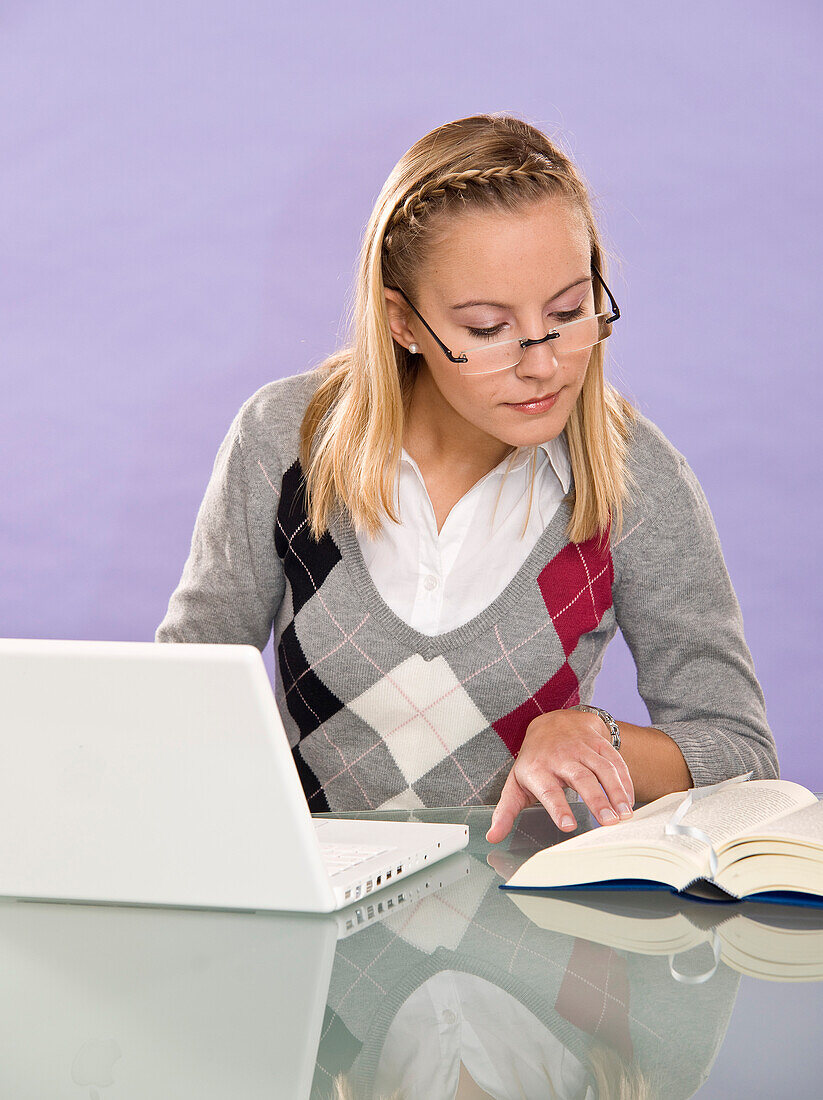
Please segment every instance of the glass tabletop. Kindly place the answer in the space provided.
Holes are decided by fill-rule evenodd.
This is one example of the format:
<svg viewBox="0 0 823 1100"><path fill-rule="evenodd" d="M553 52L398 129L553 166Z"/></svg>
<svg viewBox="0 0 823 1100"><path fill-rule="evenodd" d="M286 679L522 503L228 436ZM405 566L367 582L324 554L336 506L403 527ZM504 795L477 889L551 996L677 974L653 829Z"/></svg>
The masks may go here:
<svg viewBox="0 0 823 1100"><path fill-rule="evenodd" d="M512 894L498 887L530 853L565 838L540 807L522 813L509 837L497 847L485 842L491 807L331 815L468 823L469 848L370 895L367 901L332 914L254 912L0 900L0 1096L23 1100L264 1100L557 1098L575 1100L818 1096L823 1063L818 1033L823 1011L823 911L788 911L793 907L685 901L664 890L638 896ZM598 827L580 802L573 807L581 830Z"/></svg>
<svg viewBox="0 0 823 1100"><path fill-rule="evenodd" d="M509 893L498 888L529 855L566 837L539 806L522 813L509 837L498 846L486 843L491 807L453 808L331 815L467 823L471 831L468 849L428 869L429 890L415 892L392 910L386 890L347 912L348 934L342 935L336 947L311 1097L545 1097L554 1096L588 1100L610 1097L811 1097L819 1095L823 1064L818 1035L823 1005L823 911L776 905L685 900L666 890ZM572 805L580 830L599 827L582 803Z"/></svg>

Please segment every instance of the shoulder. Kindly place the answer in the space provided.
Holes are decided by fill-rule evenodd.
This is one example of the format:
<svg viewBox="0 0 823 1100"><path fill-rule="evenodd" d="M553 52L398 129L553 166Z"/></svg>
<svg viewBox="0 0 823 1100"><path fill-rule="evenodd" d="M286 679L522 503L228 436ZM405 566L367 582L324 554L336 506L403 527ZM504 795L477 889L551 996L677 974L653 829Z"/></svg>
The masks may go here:
<svg viewBox="0 0 823 1100"><path fill-rule="evenodd" d="M320 382L320 372L315 369L306 372L271 381L258 389L243 403L237 415L236 422L243 443L252 443L262 436L268 437L273 428L286 433L293 426L297 431L309 401Z"/></svg>
<svg viewBox="0 0 823 1100"><path fill-rule="evenodd" d="M685 456L674 445L655 422L637 410L635 418L631 424L627 448L627 492L625 512L627 520L649 521L661 515L673 504L686 498L703 495L699 483Z"/></svg>
<svg viewBox="0 0 823 1100"><path fill-rule="evenodd" d="M687 459L652 420L638 412L630 430L626 465L627 483L624 501L622 530L612 540L612 550L616 551L615 564L621 569L620 562L642 558L644 554L684 555L699 541L715 543L717 539L714 518L702 487Z"/></svg>
<svg viewBox="0 0 823 1100"><path fill-rule="evenodd" d="M246 456L272 461L284 471L298 456L300 426L308 403L321 381L320 371L316 368L300 374L289 376L266 383L244 401L233 421L233 432Z"/></svg>
<svg viewBox="0 0 823 1100"><path fill-rule="evenodd" d="M687 461L685 457L674 445L655 422L637 410L635 418L631 425L628 446L628 466L632 476L651 491L656 485L664 496L674 485Z"/></svg>

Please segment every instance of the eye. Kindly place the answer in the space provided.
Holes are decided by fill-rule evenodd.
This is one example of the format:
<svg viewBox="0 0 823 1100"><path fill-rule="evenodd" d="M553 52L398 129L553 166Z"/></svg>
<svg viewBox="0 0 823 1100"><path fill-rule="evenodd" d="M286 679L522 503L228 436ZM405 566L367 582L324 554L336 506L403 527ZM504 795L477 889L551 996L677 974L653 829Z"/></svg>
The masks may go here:
<svg viewBox="0 0 823 1100"><path fill-rule="evenodd" d="M560 323L563 324L582 317L586 311L582 303L580 306L573 310L558 312L553 315L558 318Z"/></svg>
<svg viewBox="0 0 823 1100"><path fill-rule="evenodd" d="M487 340L492 338L496 335L500 333L503 325L499 325L492 328L484 329L480 329L472 328L467 326L467 331L474 337Z"/></svg>
<svg viewBox="0 0 823 1100"><path fill-rule="evenodd" d="M556 317L559 324L564 324L583 317L586 313L586 308L582 302L579 306L572 310L562 311L558 311L549 316ZM475 338L483 340L490 340L501 333L504 326L502 323L496 326L488 328L475 328L467 326L467 331Z"/></svg>

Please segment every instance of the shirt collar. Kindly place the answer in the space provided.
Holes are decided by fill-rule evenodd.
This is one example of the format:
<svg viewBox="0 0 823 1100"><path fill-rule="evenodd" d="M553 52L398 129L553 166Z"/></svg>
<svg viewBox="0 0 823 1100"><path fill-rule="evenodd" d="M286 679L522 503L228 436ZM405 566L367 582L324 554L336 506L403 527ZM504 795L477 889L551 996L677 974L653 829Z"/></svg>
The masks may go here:
<svg viewBox="0 0 823 1100"><path fill-rule="evenodd" d="M564 494L569 492L572 478L571 462L565 432L561 432L559 436L546 442L537 445L546 455L563 488ZM529 461L531 456L531 448L526 446L521 448L507 459L502 460L501 465L509 472L519 469ZM419 474L419 470L416 464L403 447L401 453L401 460L406 460Z"/></svg>
<svg viewBox="0 0 823 1100"><path fill-rule="evenodd" d="M571 462L565 432L561 432L559 436L551 440L538 444L538 448L545 453L562 486L564 493L568 493L571 485ZM522 447L519 454L513 455L511 470L518 469L530 460L531 448L527 447Z"/></svg>

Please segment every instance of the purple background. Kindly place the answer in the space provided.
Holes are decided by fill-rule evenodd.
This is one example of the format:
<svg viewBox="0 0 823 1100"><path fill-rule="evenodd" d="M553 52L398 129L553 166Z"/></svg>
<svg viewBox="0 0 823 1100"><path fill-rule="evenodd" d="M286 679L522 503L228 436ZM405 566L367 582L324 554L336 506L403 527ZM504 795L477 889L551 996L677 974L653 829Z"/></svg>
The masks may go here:
<svg viewBox="0 0 823 1100"><path fill-rule="evenodd" d="M0 632L3 636L151 640L178 579L217 448L240 404L264 382L313 367L332 351L340 333L362 227L389 169L412 143L440 122L482 111L508 110L563 138L591 186L612 261L609 281L624 314L612 340L613 379L690 459L712 506L779 748L784 776L823 789L819 699L821 464L818 343L821 164L820 7L812 3L534 3L282 4L235 0L26 2L0 8L0 333L3 379L0 413ZM598 682L597 701L624 719L648 723L627 649L617 638Z"/></svg>

